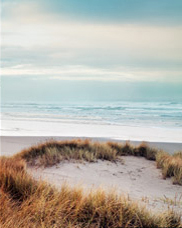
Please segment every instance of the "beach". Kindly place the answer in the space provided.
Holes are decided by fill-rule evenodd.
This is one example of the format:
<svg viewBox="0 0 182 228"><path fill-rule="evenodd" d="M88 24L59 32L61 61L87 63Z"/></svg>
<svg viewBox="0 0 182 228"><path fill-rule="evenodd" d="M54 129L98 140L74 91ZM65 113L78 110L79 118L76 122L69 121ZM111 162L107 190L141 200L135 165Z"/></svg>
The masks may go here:
<svg viewBox="0 0 182 228"><path fill-rule="evenodd" d="M182 117L182 103L178 102L123 102L114 101L112 102L98 102L35 102L26 103L22 102L6 102L2 103L1 123L1 154L6 155L10 155L34 144L53 138L57 140L77 138L87 138L98 141L129 141L136 145L143 141L148 142L148 144L171 153L182 149L182 125L181 121Z"/></svg>
<svg viewBox="0 0 182 228"><path fill-rule="evenodd" d="M81 143L86 139L90 143L104 144L103 149L107 155L107 142L125 145L127 142L133 148L137 149L143 142L147 145L148 151L163 151L168 154L171 160L176 152L182 151L182 142L181 113L181 104L175 104L177 111L173 112L174 104L168 108L164 103L161 109L160 104L130 104L126 106L125 102L122 107L115 105L91 105L91 107L85 106L62 105L24 104L6 105L2 114L0 142L1 140L0 156L10 157L24 150L25 151L32 147L40 147L52 141L59 143L72 140ZM128 156L118 155L116 159L100 158L93 161L74 159L69 159L69 152L72 151L71 145L67 153L68 159L64 159L54 164L42 166L36 165L37 159L32 166L24 160L25 164L25 173L35 181L41 184L43 180L48 185L61 192L63 187L67 185L69 189L82 189L84 195L88 195L90 192L103 191L107 194L112 193L123 196L130 202L136 202L136 205L143 206L153 214L173 211L178 214L182 212L182 188L180 184L181 179L177 179L179 183L175 184L173 176L168 178L164 177L162 170L157 168L157 163L156 158L151 160L147 156L130 154L125 154ZM91 158L86 148L83 147L81 151L73 151L73 153L84 153ZM54 147L48 154L48 160L54 159ZM112 150L108 153L112 154Z"/></svg>
<svg viewBox="0 0 182 228"><path fill-rule="evenodd" d="M181 218L182 210L182 204L181 200L182 196L182 186L177 184L173 184L174 178L164 178L161 169L157 169L156 161L147 160L146 158L133 156L121 156L115 161L110 161L99 159L94 162L90 162L82 160L64 160L49 166L42 166L30 165L27 163L25 171L28 176L41 185L42 181L55 190L54 191L62 192L65 187L71 191L82 191L84 196L95 193L99 191L105 194L114 194L125 198L129 203L133 203L140 208L144 207L152 216L158 214L166 212L169 213L172 211ZM70 140L89 140L90 142L105 143L109 142L114 143L121 143L123 146L127 142L136 149L143 141L122 140L108 137L93 137L59 136L1 136L1 151L0 155L8 157L15 155L23 150L27 150L31 147L39 147L39 145L53 141L62 142L66 140L70 143ZM182 151L182 143L176 142L165 142L145 141L146 145L151 148L164 151L172 155L176 152Z"/></svg>
<svg viewBox="0 0 182 228"><path fill-rule="evenodd" d="M126 196L133 200L141 201L139 203L146 205L149 209L162 211L170 208L178 212L182 212L181 204L180 201L182 193L182 187L178 185L173 185L171 178L163 179L162 175L160 170L156 168L156 162L147 160L145 158L130 156L121 157L121 161L116 162L105 161L99 160L93 163L74 161L63 161L50 167L45 167L27 166L27 172L37 180L43 180L59 189L66 183L68 186L82 188L88 193L90 191L99 188L107 192L115 191L117 194L121 194ZM1 155L10 156L30 147L54 140L59 141L81 139L76 137L32 137L29 136L25 137L1 136ZM171 143L151 142L147 142L147 145L154 148L163 150L172 154L175 152L182 150L182 143ZM102 143L106 142L127 143L123 140L116 140L105 138L83 138L80 140L88 139L92 142L97 142ZM131 141L130 145L137 146L142 142L138 141ZM176 202L171 204L168 202Z"/></svg>

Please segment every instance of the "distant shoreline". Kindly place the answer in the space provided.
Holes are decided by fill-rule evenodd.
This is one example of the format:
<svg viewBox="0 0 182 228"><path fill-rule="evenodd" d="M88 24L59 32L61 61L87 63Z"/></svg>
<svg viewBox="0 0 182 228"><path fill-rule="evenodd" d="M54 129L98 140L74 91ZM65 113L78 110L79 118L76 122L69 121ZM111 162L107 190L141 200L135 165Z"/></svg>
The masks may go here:
<svg viewBox="0 0 182 228"><path fill-rule="evenodd" d="M80 138L81 139L89 139L93 141L105 142L106 141L122 142L126 142L126 140L119 140L111 138L97 137L76 137L56 136L0 136L1 147L0 150L0 156L9 156L17 153L24 149L29 147L52 139L57 140L68 140L76 138L76 139ZM182 151L182 143L170 142L152 142L144 141L150 146L159 149L163 150L171 154L172 154L177 151ZM137 145L139 144L143 141L134 141L130 140L130 144Z"/></svg>

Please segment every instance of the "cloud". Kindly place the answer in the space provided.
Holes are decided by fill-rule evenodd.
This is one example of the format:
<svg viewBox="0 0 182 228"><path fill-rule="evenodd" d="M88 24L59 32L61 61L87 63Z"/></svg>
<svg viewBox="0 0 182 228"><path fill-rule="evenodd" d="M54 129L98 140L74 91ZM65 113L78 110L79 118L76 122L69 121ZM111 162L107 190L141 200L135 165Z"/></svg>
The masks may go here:
<svg viewBox="0 0 182 228"><path fill-rule="evenodd" d="M146 51L159 50L175 51L175 54L178 48L182 49L182 45L180 41L182 37L182 27L164 27L121 24L97 24L74 22L67 22L64 18L51 17L49 21L45 20L47 15L42 16L40 13L36 14L36 12L30 15L24 11L22 17L19 13L18 19L11 18L8 20L2 21L3 43L6 46L11 45L25 47L45 47L49 45L53 48L64 48L81 49L85 48L88 49L99 48L100 50L104 49L113 50L124 49L141 50L142 52ZM33 18L33 21L28 19L29 23L23 18Z"/></svg>
<svg viewBox="0 0 182 228"><path fill-rule="evenodd" d="M103 68L95 68L87 66L76 65L72 66L60 67L45 68L45 67L40 68L36 68L30 65L17 65L12 67L4 68L2 70L2 76L14 76L14 77L18 76L27 77L38 80L46 79L53 80L58 80L89 81L91 80L96 81L142 81L151 82L155 81L176 82L182 82L181 71L150 70L148 69L134 69L124 67L116 68L107 68L109 69Z"/></svg>
<svg viewBox="0 0 182 228"><path fill-rule="evenodd" d="M2 74L5 76L16 76L14 75L41 77L45 76L50 79L69 80L142 80L147 81L156 80L166 80L181 81L182 75L182 69L181 65L182 55L182 26L178 24L177 26L145 25L145 23L129 24L111 22L107 23L84 21L77 20L77 21L68 20L65 14L61 14L45 11L41 5L34 1L27 1L19 3L18 1L12 2L6 1L3 3L4 13L2 20L2 49L3 65Z"/></svg>

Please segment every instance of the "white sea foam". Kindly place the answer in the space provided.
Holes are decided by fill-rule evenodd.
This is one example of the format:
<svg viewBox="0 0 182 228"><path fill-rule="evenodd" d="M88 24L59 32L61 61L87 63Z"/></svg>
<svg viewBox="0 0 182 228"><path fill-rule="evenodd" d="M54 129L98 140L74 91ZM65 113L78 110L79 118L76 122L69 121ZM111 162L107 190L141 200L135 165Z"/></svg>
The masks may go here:
<svg viewBox="0 0 182 228"><path fill-rule="evenodd" d="M45 103L7 103L2 105L1 130L1 135L22 136L62 136L95 137L106 137L127 140L140 140L164 142L182 142L182 103L136 102L122 102L102 103L94 102L96 103L82 104L71 104L57 103L53 104Z"/></svg>

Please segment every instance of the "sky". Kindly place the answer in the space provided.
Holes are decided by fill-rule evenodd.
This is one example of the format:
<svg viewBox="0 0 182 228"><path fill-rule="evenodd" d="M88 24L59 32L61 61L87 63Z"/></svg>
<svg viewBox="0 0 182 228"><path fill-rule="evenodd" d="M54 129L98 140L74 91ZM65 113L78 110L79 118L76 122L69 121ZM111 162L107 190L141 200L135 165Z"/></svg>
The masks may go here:
<svg viewBox="0 0 182 228"><path fill-rule="evenodd" d="M98 0L25 0L1 0L1 7L1 97L1 101L32 101L93 100L177 100L182 101L182 0L176 0Z"/></svg>

